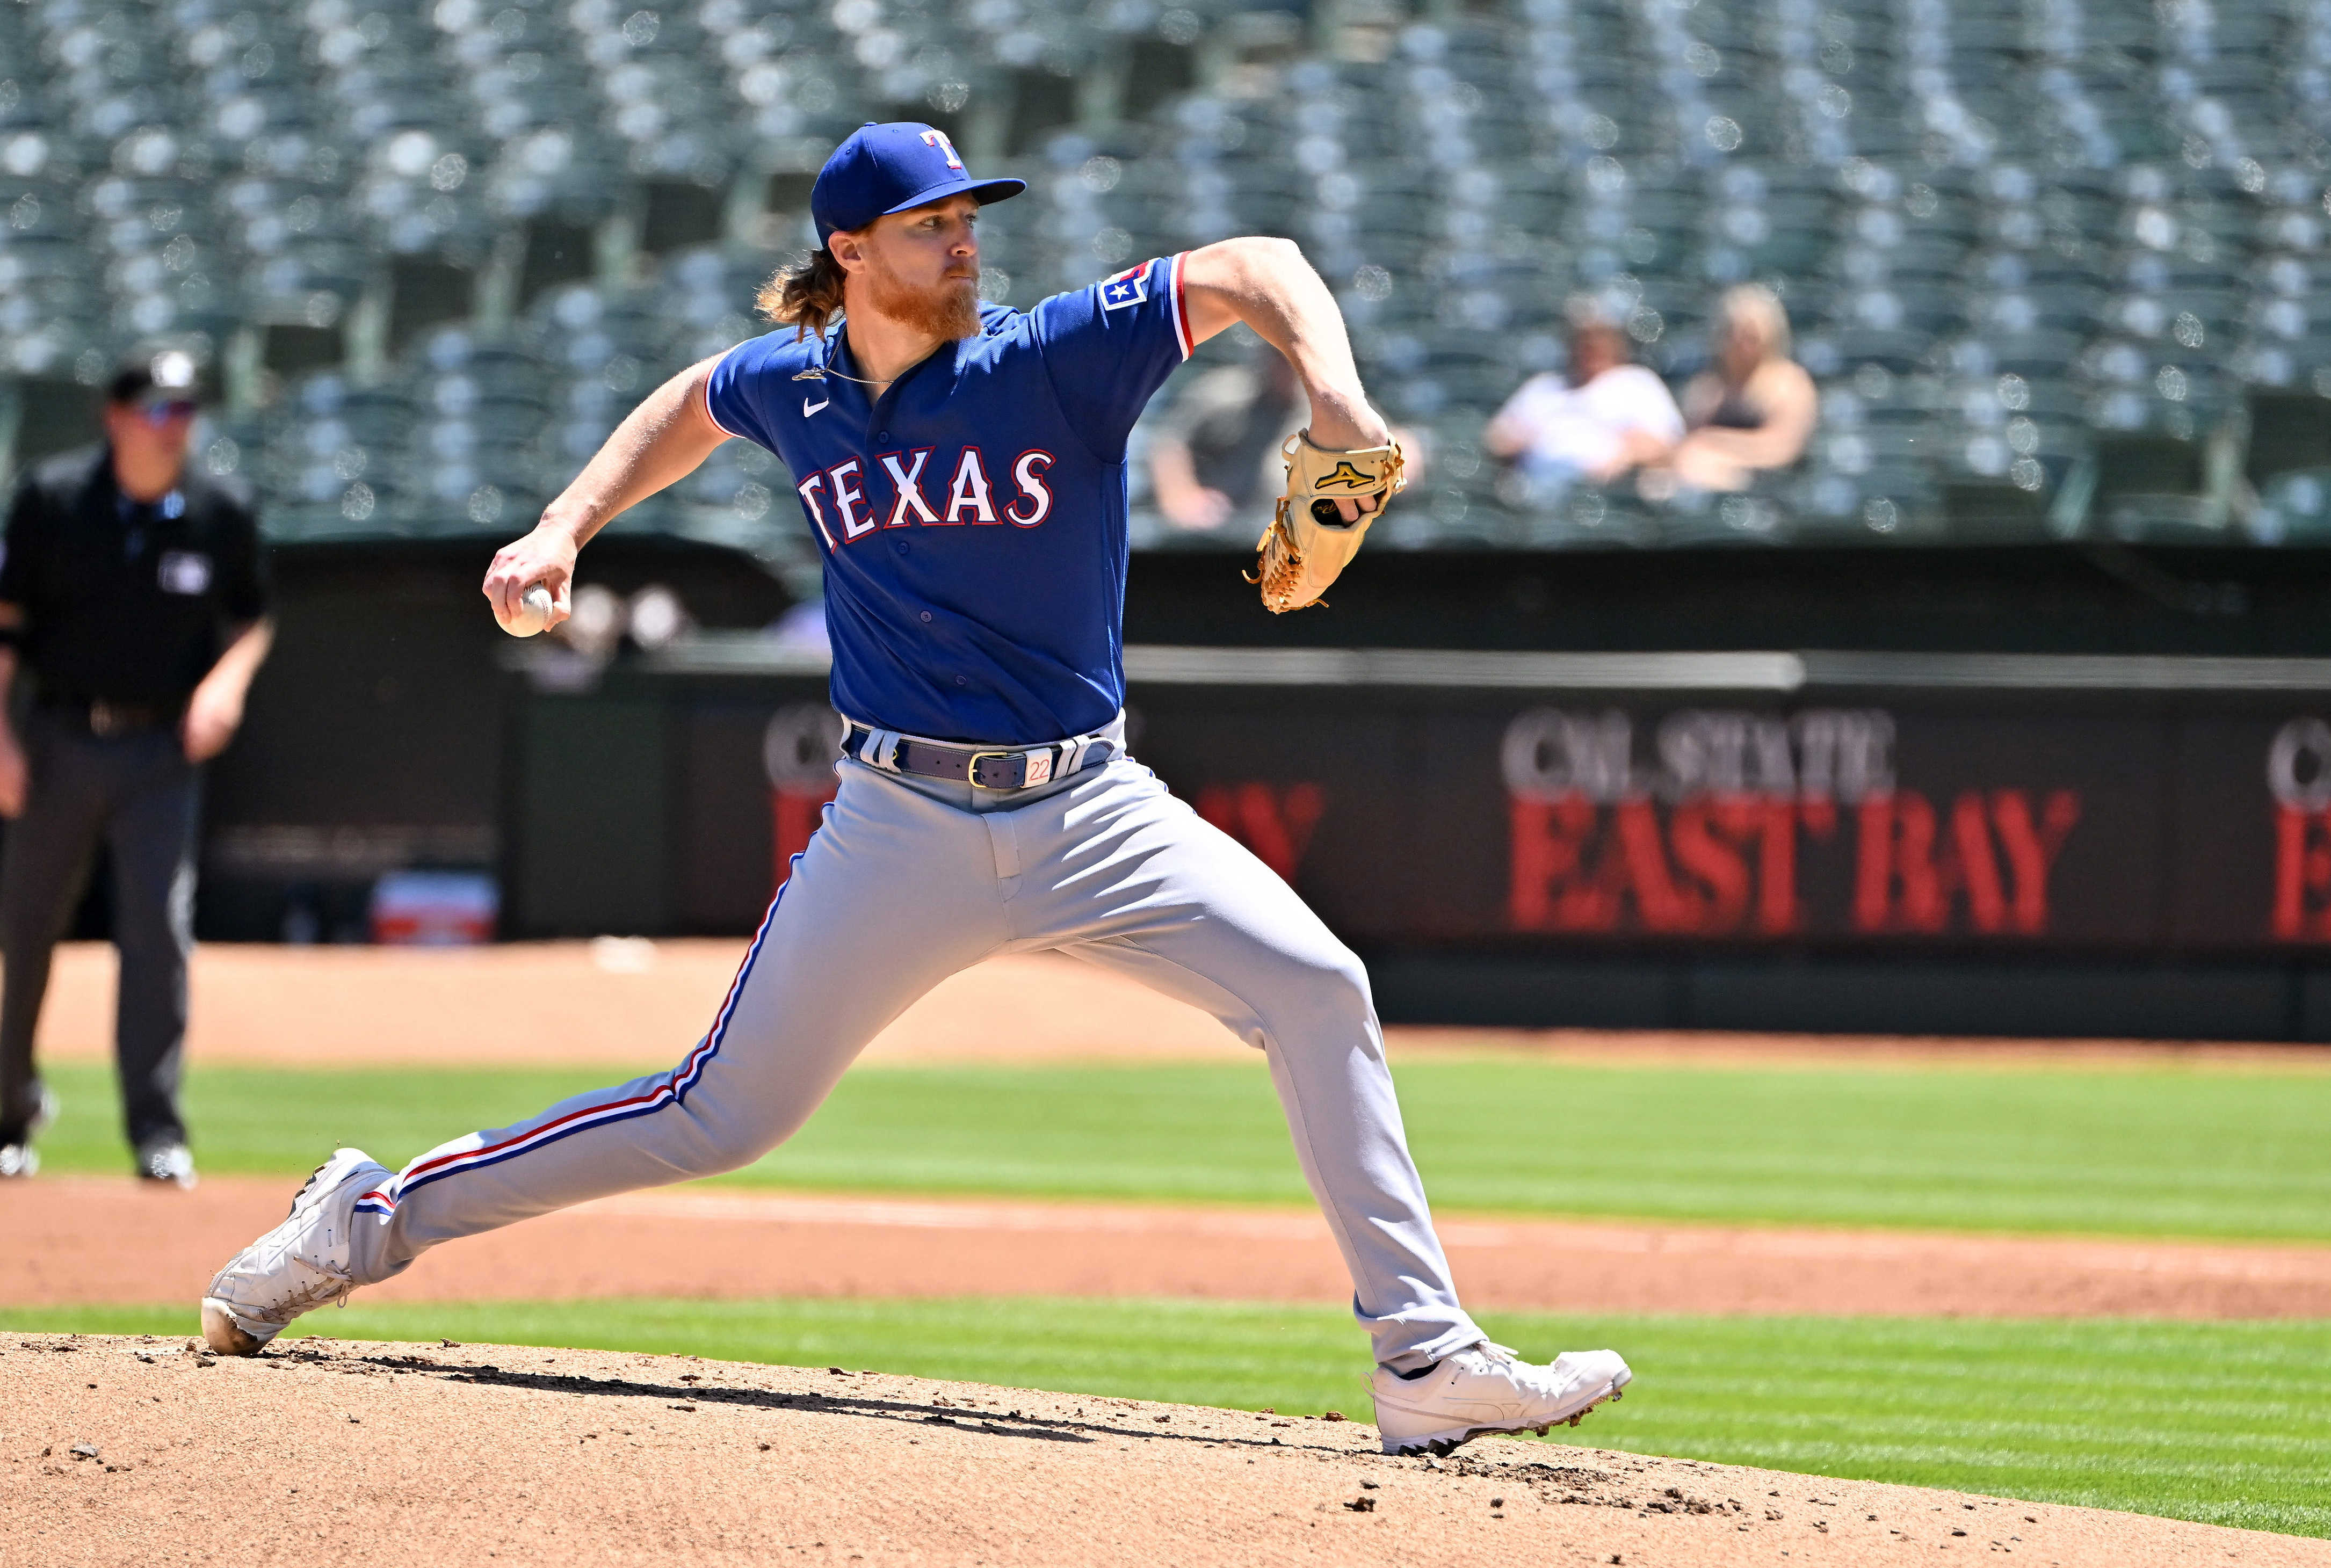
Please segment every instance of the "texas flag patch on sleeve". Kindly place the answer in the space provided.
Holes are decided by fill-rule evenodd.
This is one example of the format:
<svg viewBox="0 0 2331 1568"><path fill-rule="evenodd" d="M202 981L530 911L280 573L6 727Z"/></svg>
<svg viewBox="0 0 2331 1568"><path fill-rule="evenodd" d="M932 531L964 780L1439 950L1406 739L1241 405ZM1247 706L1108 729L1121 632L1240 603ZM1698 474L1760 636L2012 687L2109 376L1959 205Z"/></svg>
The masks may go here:
<svg viewBox="0 0 2331 1568"><path fill-rule="evenodd" d="M1147 280L1153 262L1146 261L1104 280L1099 286L1102 309L1107 311L1146 302Z"/></svg>

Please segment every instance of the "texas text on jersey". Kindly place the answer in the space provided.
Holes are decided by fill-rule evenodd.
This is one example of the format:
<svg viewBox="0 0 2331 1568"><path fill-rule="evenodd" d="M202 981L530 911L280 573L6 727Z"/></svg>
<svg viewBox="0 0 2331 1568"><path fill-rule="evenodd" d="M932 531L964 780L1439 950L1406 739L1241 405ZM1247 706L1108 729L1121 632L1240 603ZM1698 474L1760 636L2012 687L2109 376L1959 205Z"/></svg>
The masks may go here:
<svg viewBox="0 0 2331 1568"><path fill-rule="evenodd" d="M1176 257L1149 261L1100 282L1044 299L1024 313L986 305L977 335L944 347L873 398L838 322L825 337L800 338L787 327L730 350L709 377L707 409L720 430L771 449L794 474L804 514L825 552L826 617L833 651L832 700L844 714L887 729L945 739L1032 744L1105 725L1124 703L1120 632L1127 550L1127 438L1147 400L1192 348Z"/></svg>

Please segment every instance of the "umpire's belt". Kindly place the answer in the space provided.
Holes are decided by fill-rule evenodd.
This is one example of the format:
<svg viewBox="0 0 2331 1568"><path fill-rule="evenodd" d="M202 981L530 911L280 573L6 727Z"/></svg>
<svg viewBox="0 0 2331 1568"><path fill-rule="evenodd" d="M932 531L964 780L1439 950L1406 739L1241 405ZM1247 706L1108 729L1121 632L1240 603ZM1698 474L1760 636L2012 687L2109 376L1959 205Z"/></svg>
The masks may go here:
<svg viewBox="0 0 2331 1568"><path fill-rule="evenodd" d="M1102 730L1035 746L990 747L928 740L846 720L842 751L852 758L883 771L962 783L991 791L1031 788L1107 761L1123 750L1121 715Z"/></svg>
<svg viewBox="0 0 2331 1568"><path fill-rule="evenodd" d="M175 727L184 711L184 703L164 704L45 695L37 706L72 728L103 739Z"/></svg>

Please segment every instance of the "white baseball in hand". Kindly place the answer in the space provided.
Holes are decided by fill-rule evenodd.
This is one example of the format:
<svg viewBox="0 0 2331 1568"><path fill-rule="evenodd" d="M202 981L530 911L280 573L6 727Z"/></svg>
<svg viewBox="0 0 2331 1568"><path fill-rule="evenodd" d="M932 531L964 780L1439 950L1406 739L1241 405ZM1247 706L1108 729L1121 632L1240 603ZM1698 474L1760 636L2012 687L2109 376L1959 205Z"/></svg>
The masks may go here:
<svg viewBox="0 0 2331 1568"><path fill-rule="evenodd" d="M527 587L521 596L519 608L503 623L504 630L513 636L529 637L543 632L548 626L554 605L552 595L547 586L538 582Z"/></svg>

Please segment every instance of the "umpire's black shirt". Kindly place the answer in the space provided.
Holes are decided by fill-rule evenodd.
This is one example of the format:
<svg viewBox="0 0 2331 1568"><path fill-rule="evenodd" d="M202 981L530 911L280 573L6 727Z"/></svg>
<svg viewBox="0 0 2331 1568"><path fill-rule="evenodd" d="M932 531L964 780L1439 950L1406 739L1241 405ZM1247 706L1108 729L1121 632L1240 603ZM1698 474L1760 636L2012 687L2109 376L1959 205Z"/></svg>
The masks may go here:
<svg viewBox="0 0 2331 1568"><path fill-rule="evenodd" d="M38 466L21 485L8 516L0 575L0 601L20 607L25 615L21 655L46 698L175 705L184 702L215 662L232 626L256 621L266 612L266 563L253 510L242 487L204 477L189 467L175 489L151 504L132 502L118 489L110 449L62 454Z"/></svg>

